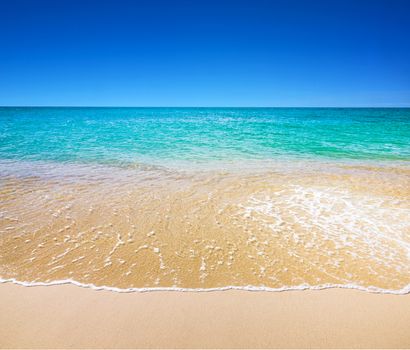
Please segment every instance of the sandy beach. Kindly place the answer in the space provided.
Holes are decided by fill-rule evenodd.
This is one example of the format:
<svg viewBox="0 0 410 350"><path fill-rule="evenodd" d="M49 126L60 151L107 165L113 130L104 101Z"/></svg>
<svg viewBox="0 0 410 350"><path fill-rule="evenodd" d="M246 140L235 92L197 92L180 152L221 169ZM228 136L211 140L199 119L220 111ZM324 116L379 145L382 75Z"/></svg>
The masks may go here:
<svg viewBox="0 0 410 350"><path fill-rule="evenodd" d="M410 39L410 0L309 0L171 1L161 0L0 0L0 307L0 349L410 349Z"/></svg>
<svg viewBox="0 0 410 350"><path fill-rule="evenodd" d="M168 292L120 293L93 290L70 285L39 287L27 287L7 283L0 285L0 348L133 348L294 348L410 348L410 295L377 294L345 289L332 289L316 291L258 292L233 291L217 292Z"/></svg>

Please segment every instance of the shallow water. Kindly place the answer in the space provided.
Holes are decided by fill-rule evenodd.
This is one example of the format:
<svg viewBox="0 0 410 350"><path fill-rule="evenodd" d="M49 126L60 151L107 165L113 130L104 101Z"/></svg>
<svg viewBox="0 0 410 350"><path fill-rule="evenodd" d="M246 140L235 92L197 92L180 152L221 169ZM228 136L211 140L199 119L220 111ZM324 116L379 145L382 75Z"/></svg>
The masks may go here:
<svg viewBox="0 0 410 350"><path fill-rule="evenodd" d="M71 281L82 285L105 286L123 290L147 290L161 288L202 290L229 287L276 290L335 286L355 287L374 291L407 293L410 283L410 121L410 111L406 109L44 109L2 109L0 114L0 278L29 284Z"/></svg>

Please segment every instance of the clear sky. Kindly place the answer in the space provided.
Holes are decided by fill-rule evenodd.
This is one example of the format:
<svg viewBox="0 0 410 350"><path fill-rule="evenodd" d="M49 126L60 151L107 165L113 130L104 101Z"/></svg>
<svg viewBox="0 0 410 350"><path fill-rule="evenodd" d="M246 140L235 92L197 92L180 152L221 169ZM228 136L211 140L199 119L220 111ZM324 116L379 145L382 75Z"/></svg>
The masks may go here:
<svg viewBox="0 0 410 350"><path fill-rule="evenodd" d="M119 0L114 1L68 0L0 0L0 105L131 106L395 106L410 106L410 0L308 0L195 1Z"/></svg>

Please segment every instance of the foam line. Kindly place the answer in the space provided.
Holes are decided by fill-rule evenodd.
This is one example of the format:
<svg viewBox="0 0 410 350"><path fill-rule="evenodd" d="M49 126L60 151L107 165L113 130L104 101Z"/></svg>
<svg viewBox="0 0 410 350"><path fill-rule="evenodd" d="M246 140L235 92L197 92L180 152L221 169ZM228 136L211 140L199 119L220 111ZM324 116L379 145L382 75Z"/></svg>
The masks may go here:
<svg viewBox="0 0 410 350"><path fill-rule="evenodd" d="M0 283L11 283L28 287L62 285L69 284L84 288L89 288L98 291L103 290L121 293L142 292L168 291L189 292L204 292L221 291L234 290L253 291L282 292L286 291L319 290L334 288L351 289L380 294L387 294L404 295L410 293L410 284L398 290L385 289L372 286L366 287L353 284L325 284L314 286L304 284L296 286L289 286L278 288L273 288L262 286L254 286L250 285L246 286L230 286L210 288L190 288L168 287L131 288L122 288L106 286L96 286L92 284L86 284L70 279L51 281L53 282L31 282L19 281L13 278L11 279L4 279L0 278Z"/></svg>

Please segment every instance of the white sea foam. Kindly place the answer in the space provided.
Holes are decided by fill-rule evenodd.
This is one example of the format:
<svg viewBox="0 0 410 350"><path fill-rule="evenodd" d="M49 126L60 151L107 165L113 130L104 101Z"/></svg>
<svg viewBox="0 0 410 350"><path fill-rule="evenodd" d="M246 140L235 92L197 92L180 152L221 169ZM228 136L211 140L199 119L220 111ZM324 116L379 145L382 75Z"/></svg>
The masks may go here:
<svg viewBox="0 0 410 350"><path fill-rule="evenodd" d="M336 248L351 246L352 242L359 240L365 243L369 250L388 253L386 242L394 243L410 254L410 243L405 232L410 232L410 209L406 206L401 207L397 199L385 197L376 197L363 195L359 196L342 189L332 188L320 188L293 186L289 189L283 190L261 198L252 197L247 204L243 206L243 216L257 221L263 225L270 228L273 232L280 232L288 225L294 222L308 232L316 228L321 234L321 240L331 240L336 244ZM299 237L294 233L292 239L297 243Z"/></svg>
<svg viewBox="0 0 410 350"><path fill-rule="evenodd" d="M11 283L28 287L64 285L71 284L79 287L88 288L99 291L99 290L103 290L122 293L139 292L169 291L188 292L203 292L222 291L233 290L254 291L277 292L311 290L320 290L333 288L352 289L373 293L402 295L410 293L410 284L400 289L395 290L391 289L385 289L372 286L366 287L354 284L322 284L313 286L307 284L303 284L295 286L286 286L278 288L273 288L262 286L254 286L250 285L244 286L229 286L209 288L192 288L170 287L155 287L133 288L121 288L109 286L97 286L93 284L87 284L69 279L59 280L48 282L31 282L19 281L15 279L4 279L0 278L0 283Z"/></svg>

